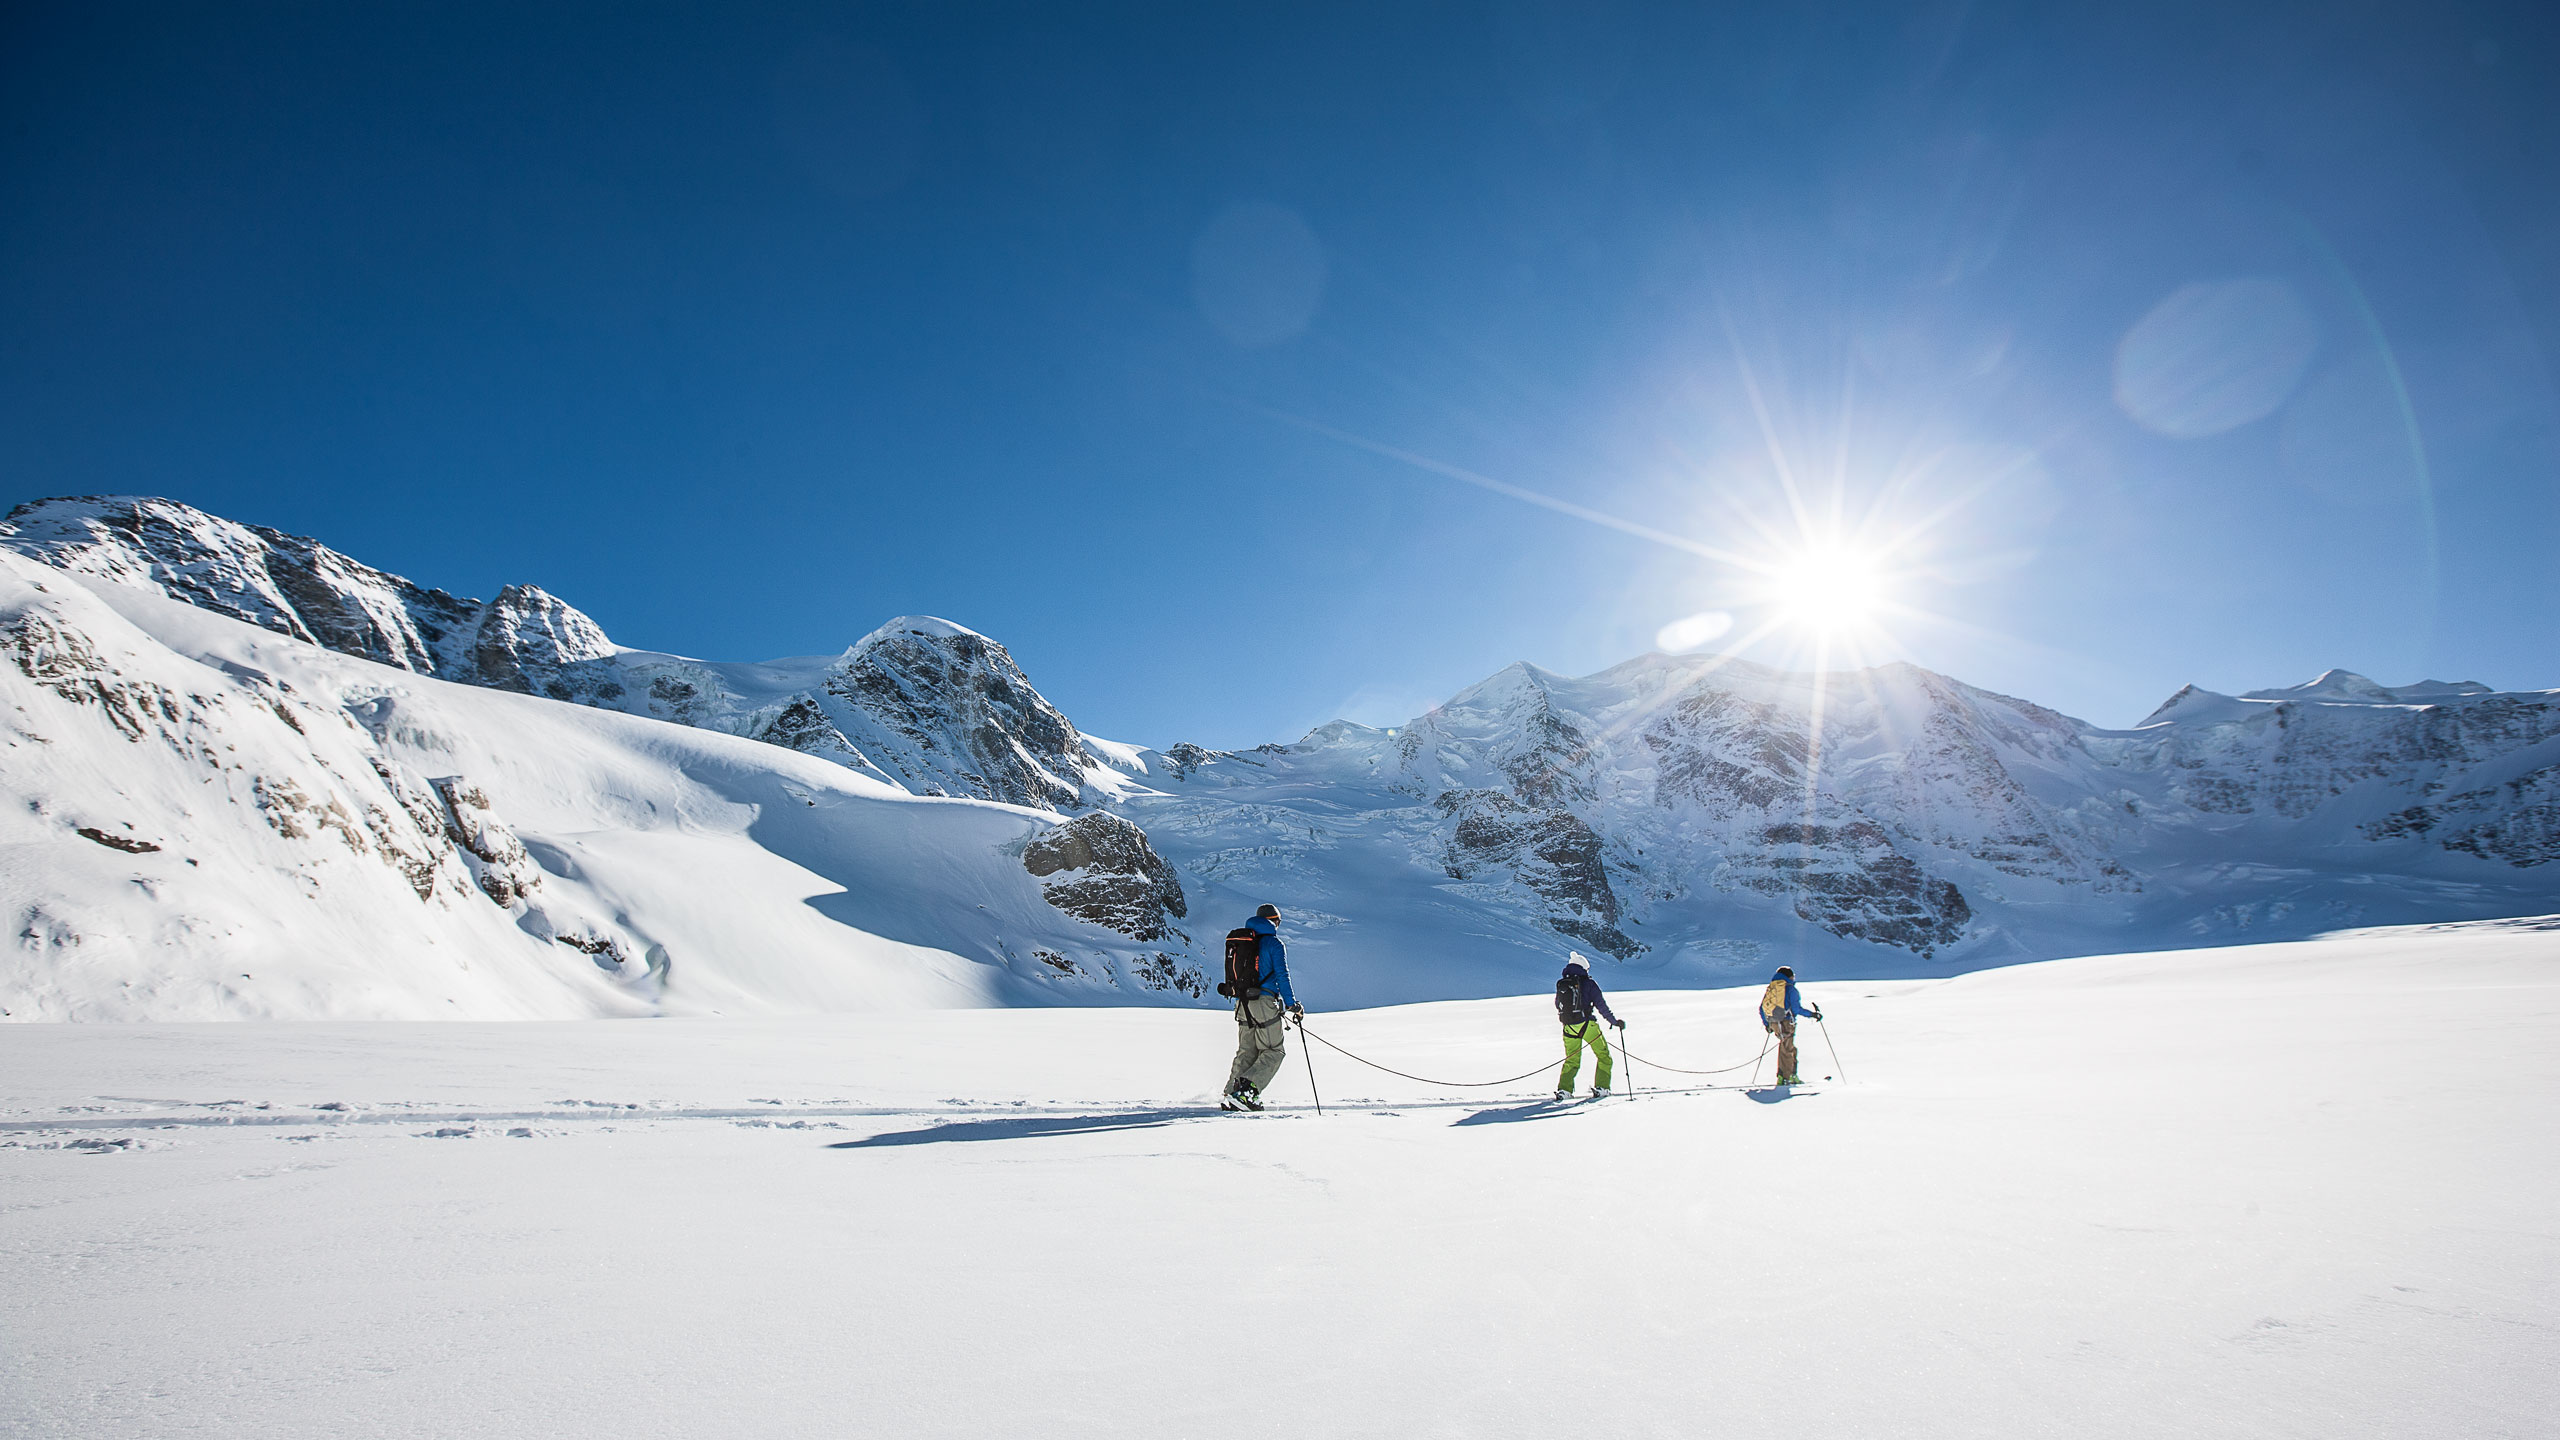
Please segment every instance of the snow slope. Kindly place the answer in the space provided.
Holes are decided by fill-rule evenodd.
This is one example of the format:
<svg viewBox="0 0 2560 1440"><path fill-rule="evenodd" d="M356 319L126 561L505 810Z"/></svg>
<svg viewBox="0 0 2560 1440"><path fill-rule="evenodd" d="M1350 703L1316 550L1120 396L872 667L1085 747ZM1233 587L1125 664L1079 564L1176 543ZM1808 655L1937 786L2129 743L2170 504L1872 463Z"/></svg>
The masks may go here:
<svg viewBox="0 0 2560 1440"><path fill-rule="evenodd" d="M1135 939L1119 884L1169 907L1165 876L1106 874L1088 858L1042 879L1025 862L1066 834L1109 841L1126 825L974 800L922 798L839 765L736 737L475 686L349 657L129 586L95 585L0 554L0 744L0 778L17 803L0 812L0 874L22 913L19 943L0 957L0 1010L10 1019L519 1018L1025 1003L1083 990L1136 999L1189 998L1202 984L1167 951L1173 931ZM1131 866L1154 860L1141 841L1126 847ZM1117 930L1070 912L1118 917Z"/></svg>
<svg viewBox="0 0 2560 1440"><path fill-rule="evenodd" d="M0 1056L0 1435L331 1436L1620 1436L2530 1437L2560 1411L2560 1224L2552 1207L2560 1098L2560 919L2024 965L1943 980L1817 985L1847 1078L1792 1094L1681 1088L1639 1064L1640 1099L1553 1110L1526 1101L1538 1081L1473 1093L1409 1084L1319 1052L1320 1119L1293 1053L1265 1117L1207 1111L1232 1033L1222 1016L1158 1009L1048 1009L611 1024L21 1027ZM1553 1022L1535 997L1311 1016L1328 1039L1416 1072L1468 1079L1514 1073L1553 1054ZM1700 1068L1752 1057L1752 989L1619 994L1639 1053ZM1815 1034L1807 1073L1836 1073Z"/></svg>

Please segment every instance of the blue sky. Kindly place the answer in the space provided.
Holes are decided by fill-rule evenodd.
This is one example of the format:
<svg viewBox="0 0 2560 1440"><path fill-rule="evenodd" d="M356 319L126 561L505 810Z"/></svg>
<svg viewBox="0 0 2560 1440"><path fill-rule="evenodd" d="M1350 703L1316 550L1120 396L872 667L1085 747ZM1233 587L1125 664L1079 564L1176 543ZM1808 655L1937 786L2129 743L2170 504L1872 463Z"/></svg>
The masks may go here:
<svg viewBox="0 0 2560 1440"><path fill-rule="evenodd" d="M1781 8L1608 6L8 6L0 20L0 470L7 495L163 493L471 595L536 582L589 611L621 642L728 659L833 651L896 613L940 613L997 636L1080 725L1115 738L1249 745L1337 716L1393 724L1516 658L1579 674L1643 653L1673 621L1771 663L1905 659L2106 724L2131 724L2183 682L2234 690L2299 682L2322 669L2560 687L2560 413L2552 364L2560 329L2560 21L2547 6L1851 4ZM1874 570L1880 609L1826 643L1772 611L1760 571L1811 538Z"/></svg>

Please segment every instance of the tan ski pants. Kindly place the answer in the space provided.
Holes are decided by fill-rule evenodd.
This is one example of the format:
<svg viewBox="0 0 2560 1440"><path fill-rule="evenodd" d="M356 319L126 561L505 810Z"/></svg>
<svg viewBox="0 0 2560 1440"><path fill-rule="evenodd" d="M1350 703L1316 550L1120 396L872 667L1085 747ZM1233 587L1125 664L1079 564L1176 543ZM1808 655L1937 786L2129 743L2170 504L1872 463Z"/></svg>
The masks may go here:
<svg viewBox="0 0 2560 1440"><path fill-rule="evenodd" d="M1256 990L1249 998L1236 1002L1235 1013L1238 1026L1238 1043L1224 1092L1233 1094L1242 1084L1259 1093L1277 1074L1285 1055L1285 1032L1282 1002L1274 995Z"/></svg>
<svg viewBox="0 0 2560 1440"><path fill-rule="evenodd" d="M1775 1033L1778 1038L1778 1078L1782 1081L1797 1078L1799 1061L1796 1043L1797 1015L1787 1011L1778 1017Z"/></svg>

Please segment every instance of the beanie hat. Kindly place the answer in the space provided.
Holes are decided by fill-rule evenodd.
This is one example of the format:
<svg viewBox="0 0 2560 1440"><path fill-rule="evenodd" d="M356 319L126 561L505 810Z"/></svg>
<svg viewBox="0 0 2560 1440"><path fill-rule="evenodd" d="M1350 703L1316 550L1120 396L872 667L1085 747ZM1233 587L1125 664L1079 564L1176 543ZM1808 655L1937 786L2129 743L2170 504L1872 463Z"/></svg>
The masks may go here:
<svg viewBox="0 0 2560 1440"><path fill-rule="evenodd" d="M1585 957L1578 951L1569 951L1565 964L1567 969L1579 969L1588 972L1589 964Z"/></svg>
<svg viewBox="0 0 2560 1440"><path fill-rule="evenodd" d="M1258 907L1255 913L1258 918L1278 919L1280 914L1275 905L1267 902Z"/></svg>
<svg viewBox="0 0 2560 1440"><path fill-rule="evenodd" d="M1794 974L1791 966L1781 965L1776 972L1777 975L1792 978Z"/></svg>

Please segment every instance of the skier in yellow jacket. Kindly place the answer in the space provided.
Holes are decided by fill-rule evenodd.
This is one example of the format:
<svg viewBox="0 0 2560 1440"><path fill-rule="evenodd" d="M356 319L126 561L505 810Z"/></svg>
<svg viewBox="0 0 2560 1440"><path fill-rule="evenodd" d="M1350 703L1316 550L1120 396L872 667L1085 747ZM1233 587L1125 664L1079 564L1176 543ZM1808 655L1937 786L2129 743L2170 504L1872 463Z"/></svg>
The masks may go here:
<svg viewBox="0 0 2560 1440"><path fill-rule="evenodd" d="M1807 1009L1797 988L1792 967L1780 966L1766 988L1759 1006L1765 1030L1777 1036L1779 1073L1775 1083L1789 1086L1801 1083L1798 1071L1799 1061L1795 1038L1797 1017L1823 1019L1819 1006Z"/></svg>

